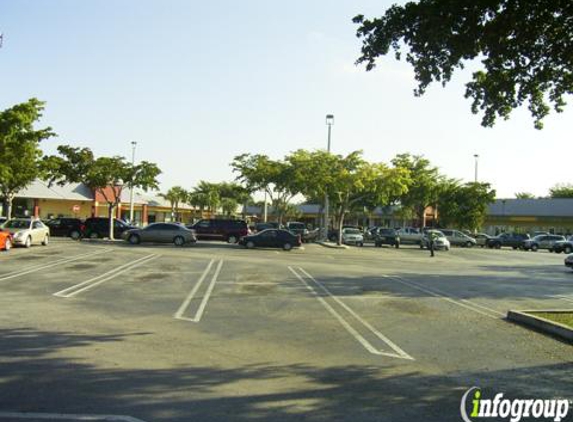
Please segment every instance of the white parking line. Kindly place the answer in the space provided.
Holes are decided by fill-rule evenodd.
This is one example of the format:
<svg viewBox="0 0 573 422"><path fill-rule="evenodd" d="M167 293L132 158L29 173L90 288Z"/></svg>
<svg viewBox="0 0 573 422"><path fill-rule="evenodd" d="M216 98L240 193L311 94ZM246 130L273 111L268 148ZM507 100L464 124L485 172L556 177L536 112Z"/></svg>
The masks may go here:
<svg viewBox="0 0 573 422"><path fill-rule="evenodd" d="M451 303L490 318L494 319L505 318L506 314L490 308L453 295L447 294L436 289L431 290L427 288L409 280L408 281L400 277L383 275L384 278L392 280L428 294L435 297L443 299Z"/></svg>
<svg viewBox="0 0 573 422"><path fill-rule="evenodd" d="M323 298L319 296L315 289L300 275L289 265L289 270L297 277L327 310L330 314L334 316L345 329L367 350L373 354L405 359L410 360L415 360L398 346L363 319L353 310L341 300L335 296L321 283L302 268L298 266L298 270L315 283L325 293L336 302L359 322L369 331L397 353L389 353L377 349L366 339L343 317Z"/></svg>
<svg viewBox="0 0 573 422"><path fill-rule="evenodd" d="M147 263L159 257L161 255L151 254L137 260L123 265L107 272L101 275L85 281L57 292L52 295L64 298L69 298L78 295L78 294L91 289L124 273L136 267Z"/></svg>
<svg viewBox="0 0 573 422"><path fill-rule="evenodd" d="M88 421L121 422L143 422L145 421L130 416L114 415L64 414L50 413L42 413L0 412L0 419L6 418L15 419L28 419L59 420Z"/></svg>
<svg viewBox="0 0 573 422"><path fill-rule="evenodd" d="M109 252L112 250L110 249L106 249L96 252L92 252L79 255L69 258L64 258L54 261L53 261L48 264L42 264L29 267L25 270L11 272L0 277L0 281L6 280L32 273L59 265L71 262L85 258Z"/></svg>
<svg viewBox="0 0 573 422"><path fill-rule="evenodd" d="M212 277L210 283L204 296L193 318L189 318L183 316L194 296L202 284L206 277L208 275L215 260L212 259L193 289L182 304L174 316L175 319L196 323L200 322L205 310L208 301L211 295L220 272L224 261L220 260Z"/></svg>
<svg viewBox="0 0 573 422"><path fill-rule="evenodd" d="M566 296L562 295L557 295L552 297L556 298L561 299L571 303L573 303L573 297Z"/></svg>

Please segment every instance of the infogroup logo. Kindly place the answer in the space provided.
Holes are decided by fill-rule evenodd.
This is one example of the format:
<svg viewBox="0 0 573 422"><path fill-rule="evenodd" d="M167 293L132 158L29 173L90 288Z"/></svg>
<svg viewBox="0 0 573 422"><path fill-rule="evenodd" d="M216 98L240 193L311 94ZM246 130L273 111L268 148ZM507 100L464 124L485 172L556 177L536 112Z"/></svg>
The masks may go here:
<svg viewBox="0 0 573 422"><path fill-rule="evenodd" d="M503 420L507 419L511 422L519 422L524 418L558 422L562 421L568 414L570 409L570 401L566 399L508 399L504 398L504 393L498 393L491 399L482 398L482 392L480 388L474 386L466 391L461 400L460 411L462 418L465 422L475 422L481 419L490 418L498 418L495 420Z"/></svg>

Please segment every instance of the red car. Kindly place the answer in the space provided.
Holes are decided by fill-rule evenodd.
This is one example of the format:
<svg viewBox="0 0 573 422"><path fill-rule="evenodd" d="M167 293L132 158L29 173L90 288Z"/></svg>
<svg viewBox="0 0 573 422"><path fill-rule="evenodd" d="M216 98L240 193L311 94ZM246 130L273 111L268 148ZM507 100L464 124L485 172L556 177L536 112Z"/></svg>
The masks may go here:
<svg viewBox="0 0 573 422"><path fill-rule="evenodd" d="M13 239L11 233L7 231L2 231L0 228L0 250L2 250L9 251L11 248L13 244Z"/></svg>

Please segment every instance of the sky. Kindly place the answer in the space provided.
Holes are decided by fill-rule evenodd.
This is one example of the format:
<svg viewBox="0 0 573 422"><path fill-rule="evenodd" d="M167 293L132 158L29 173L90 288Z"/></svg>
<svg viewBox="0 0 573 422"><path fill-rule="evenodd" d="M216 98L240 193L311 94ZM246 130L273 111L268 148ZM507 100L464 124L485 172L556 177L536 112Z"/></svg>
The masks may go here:
<svg viewBox="0 0 573 422"><path fill-rule="evenodd" d="M244 153L262 153L278 159L295 150L327 148L326 113L335 115L331 150L339 155L362 149L365 158L373 162L388 162L397 154L406 152L425 156L446 175L464 181L474 180L474 154L478 154L478 180L491 183L500 197L513 197L516 192L529 192L541 197L555 184L572 182L570 174L573 130L573 109L546 117L544 130L536 130L526 107L515 111L509 121L499 121L494 128L482 128L481 117L470 112L470 100L464 98L464 85L470 78L469 70L455 75L446 88L434 84L421 99L413 96L415 81L410 66L389 56L380 60L374 72L355 65L362 46L351 18L359 13L369 17L381 16L393 1L369 0L293 0L286 2L267 0L224 1L168 0L85 0L15 1L1 0L0 5L0 31L5 35L0 54L0 110L35 97L47 103L41 125L50 125L59 136L43 142L44 153L54 153L58 144L90 147L97 155L121 155L131 158L131 141L137 141L136 159L156 162L163 172L160 178L162 192L177 184L190 190L200 180L218 182L236 178L229 164L235 156Z"/></svg>

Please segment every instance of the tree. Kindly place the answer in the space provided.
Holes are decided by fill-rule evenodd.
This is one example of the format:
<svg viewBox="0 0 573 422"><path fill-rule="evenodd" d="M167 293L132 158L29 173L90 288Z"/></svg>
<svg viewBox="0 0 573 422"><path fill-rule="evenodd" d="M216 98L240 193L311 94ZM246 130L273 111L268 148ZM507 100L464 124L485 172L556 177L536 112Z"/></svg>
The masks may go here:
<svg viewBox="0 0 573 422"><path fill-rule="evenodd" d="M186 190L179 186L174 186L168 190L166 194L160 194L160 196L170 202L171 207L172 211L172 218L176 218L176 221L181 221L180 217L179 208L180 203L187 202L189 195Z"/></svg>
<svg viewBox="0 0 573 422"><path fill-rule="evenodd" d="M414 95L421 96L432 81L441 82L445 87L456 69L463 69L466 62L481 59L482 67L473 73L472 80L466 84L466 98L472 98L472 113L483 111L482 126L493 127L497 117L508 119L512 110L527 102L536 128L541 130L543 118L550 113L549 102L556 112L561 112L565 104L563 97L573 92L573 68L571 63L573 32L573 3L569 0L482 0L476 1L420 0L390 7L381 18L366 20L362 14L352 20L358 25L357 34L363 43L358 63L366 63L366 70L373 70L378 58L388 54L391 48L399 61L403 49L407 50L406 61L412 65L418 85Z"/></svg>
<svg viewBox="0 0 573 422"><path fill-rule="evenodd" d="M478 183L472 182L461 185L456 181L449 180L443 184L439 195L438 206L439 223L443 227L454 227L476 231L483 223L487 214L487 206L495 201L496 192L491 187L489 183Z"/></svg>
<svg viewBox="0 0 573 422"><path fill-rule="evenodd" d="M328 197L333 209L339 235L338 244L342 244L342 229L346 214L357 205L363 206L386 205L407 191L407 186L410 181L408 171L402 168L391 168L382 163L369 163L364 160L360 151L356 151L346 156L335 155L325 151L312 151L298 150L286 158L295 168L304 169L304 172L295 172L296 176L293 180L293 185L302 193L311 197Z"/></svg>
<svg viewBox="0 0 573 422"><path fill-rule="evenodd" d="M440 188L440 184L444 182L444 177L440 175L437 168L432 166L429 160L421 156L415 156L406 153L397 155L391 162L397 168L405 169L410 174L410 183L407 191L398 199L403 208L409 208L416 217L421 227L423 225L426 207L435 205L437 201Z"/></svg>
<svg viewBox="0 0 573 422"><path fill-rule="evenodd" d="M238 173L237 180L244 184L248 192L263 191L268 194L278 216L278 222L281 224L289 203L300 192L295 186L293 181L298 179L300 169L293 167L290 163L285 160L272 160L268 156L257 154L253 155L249 154L244 154L236 156L231 164L233 171Z"/></svg>
<svg viewBox="0 0 573 422"><path fill-rule="evenodd" d="M154 163L143 161L136 165L133 165L120 156L95 158L93 152L88 148L79 148L64 145L57 148L59 155L44 157L43 164L44 171L51 183L57 183L61 185L68 183L82 183L95 192L100 193L107 203L110 226L109 238L113 239L113 223L114 211L121 202L121 197L124 186L146 190L159 188L157 178L161 171Z"/></svg>
<svg viewBox="0 0 573 422"><path fill-rule="evenodd" d="M515 195L516 199L534 199L535 197L532 193L526 192L516 192Z"/></svg>
<svg viewBox="0 0 573 422"><path fill-rule="evenodd" d="M41 118L45 103L33 98L26 102L19 104L0 112L0 196L5 204L5 217L12 218L12 203L17 192L23 189L40 176L42 152L39 147L41 141L56 136L50 127L35 130L34 125Z"/></svg>
<svg viewBox="0 0 573 422"><path fill-rule="evenodd" d="M193 191L192 195L200 195L195 199L204 203L208 210L211 215L215 214L221 203L221 198L218 184L204 181L200 181Z"/></svg>
<svg viewBox="0 0 573 422"><path fill-rule="evenodd" d="M556 185L550 189L550 197L553 198L573 198L573 184L558 184Z"/></svg>

